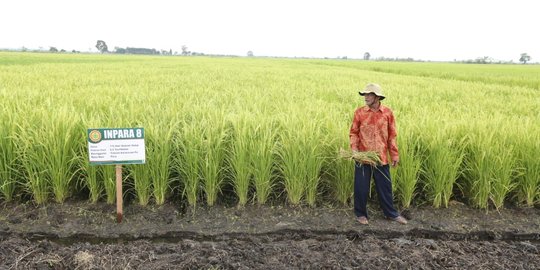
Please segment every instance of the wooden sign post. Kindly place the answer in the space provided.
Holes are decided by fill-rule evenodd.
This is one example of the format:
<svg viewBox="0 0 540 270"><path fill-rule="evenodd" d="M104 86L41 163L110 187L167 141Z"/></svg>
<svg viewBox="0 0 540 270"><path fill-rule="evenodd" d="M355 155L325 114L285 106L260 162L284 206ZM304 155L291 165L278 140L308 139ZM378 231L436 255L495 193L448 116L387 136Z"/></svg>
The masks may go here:
<svg viewBox="0 0 540 270"><path fill-rule="evenodd" d="M96 128L87 130L88 138L88 148L90 165L116 165L115 169L116 173L116 192L117 214L117 222L121 224L123 217L123 202L122 179L122 164L145 164L145 153L144 132L144 128Z"/></svg>
<svg viewBox="0 0 540 270"><path fill-rule="evenodd" d="M116 193L117 213L117 223L121 223L122 222L123 212L123 198L122 177L122 165L117 163L116 168Z"/></svg>

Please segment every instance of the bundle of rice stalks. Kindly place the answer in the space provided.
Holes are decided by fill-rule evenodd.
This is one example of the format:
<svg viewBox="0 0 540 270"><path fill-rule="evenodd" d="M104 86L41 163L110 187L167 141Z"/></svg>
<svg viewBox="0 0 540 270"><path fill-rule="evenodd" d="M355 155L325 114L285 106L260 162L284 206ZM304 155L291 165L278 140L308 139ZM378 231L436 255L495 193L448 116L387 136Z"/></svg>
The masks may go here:
<svg viewBox="0 0 540 270"><path fill-rule="evenodd" d="M382 161L381 160L377 152L373 151L367 151L363 152L357 151L347 151L343 149L340 149L340 151L339 156L342 158L351 159L356 161L360 163L369 164L375 166L380 165Z"/></svg>

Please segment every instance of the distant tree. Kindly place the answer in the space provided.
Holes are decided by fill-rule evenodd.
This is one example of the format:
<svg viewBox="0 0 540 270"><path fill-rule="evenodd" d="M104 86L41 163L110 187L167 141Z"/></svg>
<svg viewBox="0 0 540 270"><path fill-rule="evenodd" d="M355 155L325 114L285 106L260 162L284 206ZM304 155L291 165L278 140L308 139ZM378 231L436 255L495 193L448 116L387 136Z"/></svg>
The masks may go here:
<svg viewBox="0 0 540 270"><path fill-rule="evenodd" d="M118 48L116 51L116 53L122 54L126 54L127 52L128 51L124 48Z"/></svg>
<svg viewBox="0 0 540 270"><path fill-rule="evenodd" d="M253 57L254 55L252 51L251 50L247 52L247 56L249 57Z"/></svg>
<svg viewBox="0 0 540 270"><path fill-rule="evenodd" d="M127 47L125 53L130 54L136 54L155 55L161 53L155 49L143 48L137 48Z"/></svg>
<svg viewBox="0 0 540 270"><path fill-rule="evenodd" d="M126 53L126 49L118 47L115 47L114 52L114 53L119 54L124 54Z"/></svg>
<svg viewBox="0 0 540 270"><path fill-rule="evenodd" d="M188 49L189 48L185 45L182 45L181 50L182 48L182 55L187 55L189 54Z"/></svg>
<svg viewBox="0 0 540 270"><path fill-rule="evenodd" d="M60 52L65 53L67 51L65 49L61 49Z"/></svg>
<svg viewBox="0 0 540 270"><path fill-rule="evenodd" d="M95 47L102 53L108 52L108 47L105 42L106 41L100 40L98 40Z"/></svg>
<svg viewBox="0 0 540 270"><path fill-rule="evenodd" d="M49 52L58 52L58 49L55 47L50 47Z"/></svg>
<svg viewBox="0 0 540 270"><path fill-rule="evenodd" d="M488 56L484 56L482 57L478 57L475 61L477 62L475 63L484 64L491 63L493 60L494 59Z"/></svg>
<svg viewBox="0 0 540 270"><path fill-rule="evenodd" d="M522 64L527 64L525 63L531 60L531 57L526 53L522 53L520 58L519 61L522 62L524 63Z"/></svg>
<svg viewBox="0 0 540 270"><path fill-rule="evenodd" d="M369 52L365 52L364 55L363 59L365 60L369 60L371 55L370 54Z"/></svg>

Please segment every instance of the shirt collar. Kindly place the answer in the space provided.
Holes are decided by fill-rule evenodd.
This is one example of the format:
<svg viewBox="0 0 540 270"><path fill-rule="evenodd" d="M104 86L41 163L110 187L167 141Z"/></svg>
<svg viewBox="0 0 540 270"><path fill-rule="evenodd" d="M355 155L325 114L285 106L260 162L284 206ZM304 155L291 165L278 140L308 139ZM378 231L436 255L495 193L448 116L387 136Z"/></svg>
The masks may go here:
<svg viewBox="0 0 540 270"><path fill-rule="evenodd" d="M381 103L377 111L379 111L384 112L386 109L386 107ZM370 106L365 105L363 108L364 111L366 112L372 110L368 107Z"/></svg>

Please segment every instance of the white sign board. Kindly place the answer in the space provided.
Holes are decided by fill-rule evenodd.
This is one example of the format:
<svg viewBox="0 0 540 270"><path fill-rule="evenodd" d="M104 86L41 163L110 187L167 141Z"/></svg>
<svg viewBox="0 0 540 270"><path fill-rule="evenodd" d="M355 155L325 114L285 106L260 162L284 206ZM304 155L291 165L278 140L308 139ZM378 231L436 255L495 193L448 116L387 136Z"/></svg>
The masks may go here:
<svg viewBox="0 0 540 270"><path fill-rule="evenodd" d="M88 138L88 150L90 163L96 165L119 164L145 164L145 153L144 128L96 128L87 130Z"/></svg>

